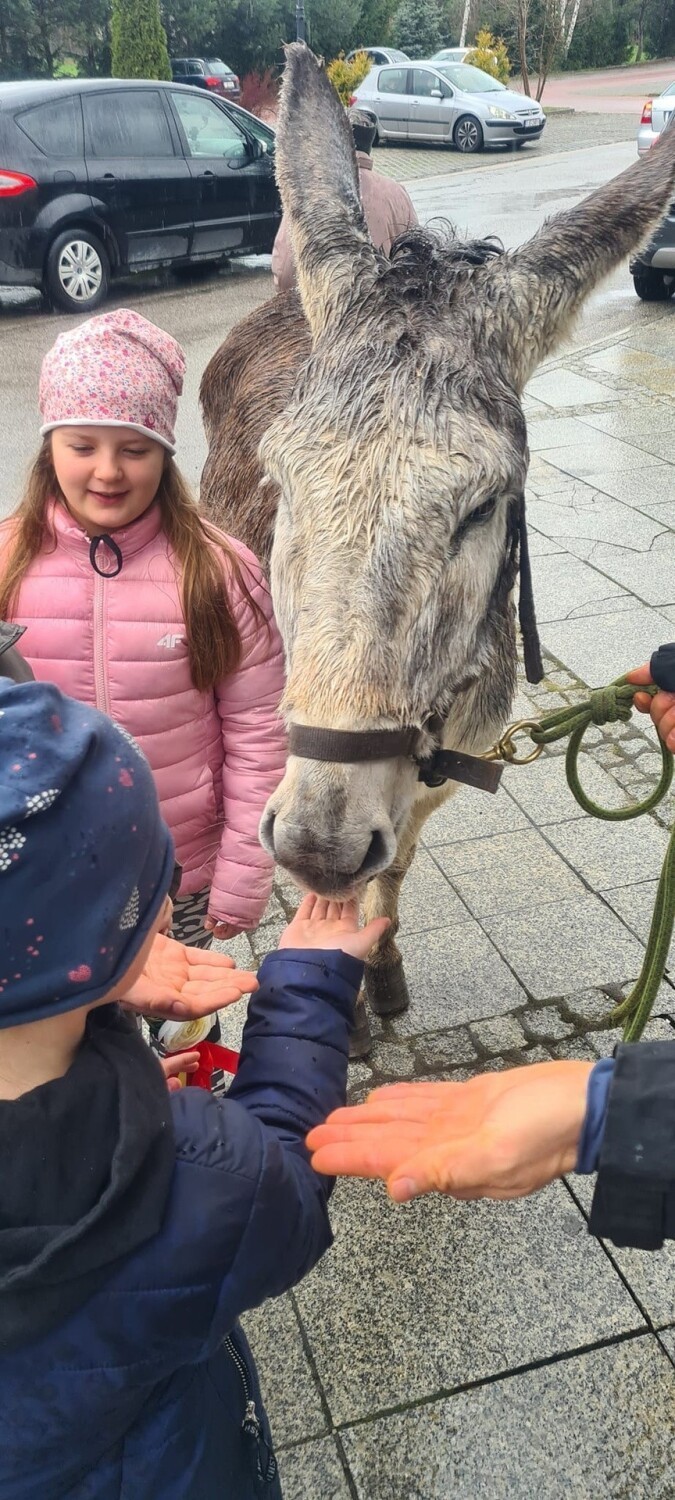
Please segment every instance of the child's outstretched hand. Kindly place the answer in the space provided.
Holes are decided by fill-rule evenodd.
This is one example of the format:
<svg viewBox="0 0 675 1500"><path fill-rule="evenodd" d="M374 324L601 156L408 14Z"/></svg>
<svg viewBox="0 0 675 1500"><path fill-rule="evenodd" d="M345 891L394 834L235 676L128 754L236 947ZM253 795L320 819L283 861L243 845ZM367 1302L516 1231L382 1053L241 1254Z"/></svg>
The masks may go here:
<svg viewBox="0 0 675 1500"><path fill-rule="evenodd" d="M195 1073L199 1067L200 1061L199 1053L195 1051L188 1051L174 1054L166 1058L159 1059L160 1065L164 1074L169 1092L178 1092L182 1086L179 1075L184 1074L189 1075Z"/></svg>
<svg viewBox="0 0 675 1500"><path fill-rule="evenodd" d="M375 918L363 928L359 928L358 903L356 899L343 902L329 900L309 893L302 902L295 916L280 938L279 948L313 949L324 950L338 949L357 959L365 960L369 951L379 940L390 924L390 918Z"/></svg>
<svg viewBox="0 0 675 1500"><path fill-rule="evenodd" d="M191 948L159 933L155 938L142 975L124 997L124 1005L151 1018L177 1020L196 1019L213 1013L234 1003L258 987L255 974L251 971L237 971L230 956L211 951Z"/></svg>
<svg viewBox="0 0 675 1500"><path fill-rule="evenodd" d="M653 697L647 694L636 694L634 701L635 706L639 711L649 713L660 737L670 751L675 752L675 694L660 689ZM626 674L627 681L637 686L650 685L652 681L649 664L646 664Z"/></svg>

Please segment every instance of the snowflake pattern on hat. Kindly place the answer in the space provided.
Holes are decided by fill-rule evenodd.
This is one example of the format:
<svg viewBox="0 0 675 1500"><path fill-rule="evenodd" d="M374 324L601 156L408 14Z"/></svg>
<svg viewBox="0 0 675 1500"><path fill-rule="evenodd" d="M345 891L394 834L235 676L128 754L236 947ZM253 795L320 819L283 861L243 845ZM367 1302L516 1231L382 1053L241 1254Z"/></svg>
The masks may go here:
<svg viewBox="0 0 675 1500"><path fill-rule="evenodd" d="M15 827L9 827L0 831L0 872L9 870L18 857L18 851L26 844L26 837Z"/></svg>
<svg viewBox="0 0 675 1500"><path fill-rule="evenodd" d="M134 751L139 758L145 762L146 758L137 741L126 728L126 727L116 720L114 720L115 726L118 731L127 743Z"/></svg>
<svg viewBox="0 0 675 1500"><path fill-rule="evenodd" d="M60 794L58 788L50 788L42 792L31 795L26 798L26 818L30 817L37 813L45 810L50 807Z"/></svg>
<svg viewBox="0 0 675 1500"><path fill-rule="evenodd" d="M140 910L140 901L138 888L134 887L127 903L119 919L119 929L122 931L131 930L138 925Z"/></svg>

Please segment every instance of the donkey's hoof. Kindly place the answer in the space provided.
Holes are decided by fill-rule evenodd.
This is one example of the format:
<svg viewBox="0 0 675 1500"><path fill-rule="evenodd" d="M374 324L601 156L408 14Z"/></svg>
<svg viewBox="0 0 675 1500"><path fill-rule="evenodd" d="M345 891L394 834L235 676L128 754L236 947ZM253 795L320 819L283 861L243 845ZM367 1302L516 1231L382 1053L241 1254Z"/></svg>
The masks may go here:
<svg viewBox="0 0 675 1500"><path fill-rule="evenodd" d="M364 985L367 998L372 1010L379 1015L393 1015L404 1011L409 1007L410 997L403 969L403 962L400 957L393 965L384 966L378 965L366 965Z"/></svg>
<svg viewBox="0 0 675 1500"><path fill-rule="evenodd" d="M355 1016L355 1025L350 1035L349 1054L350 1060L357 1060L365 1058L369 1055L372 1049L373 1043L365 1001L361 993L357 1002Z"/></svg>

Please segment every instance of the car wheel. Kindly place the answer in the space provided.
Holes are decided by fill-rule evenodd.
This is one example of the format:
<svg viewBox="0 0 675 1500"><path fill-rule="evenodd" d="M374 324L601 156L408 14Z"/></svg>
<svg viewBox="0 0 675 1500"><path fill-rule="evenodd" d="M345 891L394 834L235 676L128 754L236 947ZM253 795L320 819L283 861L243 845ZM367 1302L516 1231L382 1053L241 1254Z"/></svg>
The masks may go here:
<svg viewBox="0 0 675 1500"><path fill-rule="evenodd" d="M470 115L463 115L458 120L454 130L453 139L457 150L463 153L473 153L479 151L483 145L483 131L478 121Z"/></svg>
<svg viewBox="0 0 675 1500"><path fill-rule="evenodd" d="M633 275L634 286L637 294L642 300L654 302L670 300L672 288L666 281L664 273L651 267L640 266L635 268Z"/></svg>
<svg viewBox="0 0 675 1500"><path fill-rule="evenodd" d="M52 304L68 312L92 312L107 296L110 280L110 263L108 255L101 241L87 230L77 228L62 233L53 241L48 254L45 273L46 294Z"/></svg>

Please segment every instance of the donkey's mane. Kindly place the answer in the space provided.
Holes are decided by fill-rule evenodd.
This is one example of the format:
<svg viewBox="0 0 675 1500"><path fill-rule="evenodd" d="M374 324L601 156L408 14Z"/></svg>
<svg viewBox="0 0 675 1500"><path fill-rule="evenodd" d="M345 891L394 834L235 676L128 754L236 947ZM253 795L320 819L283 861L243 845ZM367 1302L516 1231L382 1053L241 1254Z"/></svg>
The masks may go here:
<svg viewBox="0 0 675 1500"><path fill-rule="evenodd" d="M410 298L434 301L450 299L457 281L466 278L472 271L504 253L504 248L500 240L493 236L482 239L463 240L458 237L452 224L446 220L433 229L414 225L398 236L392 245L389 258L381 261L381 275L393 289Z"/></svg>

